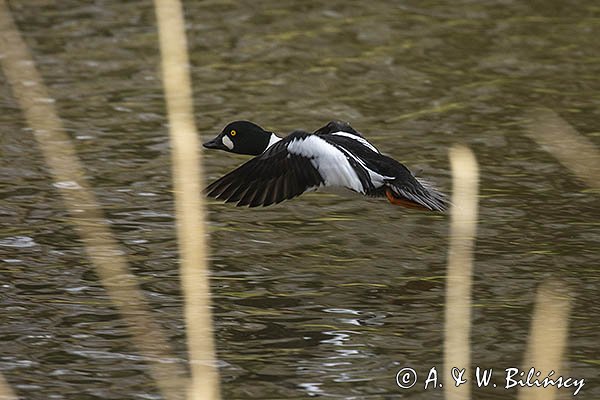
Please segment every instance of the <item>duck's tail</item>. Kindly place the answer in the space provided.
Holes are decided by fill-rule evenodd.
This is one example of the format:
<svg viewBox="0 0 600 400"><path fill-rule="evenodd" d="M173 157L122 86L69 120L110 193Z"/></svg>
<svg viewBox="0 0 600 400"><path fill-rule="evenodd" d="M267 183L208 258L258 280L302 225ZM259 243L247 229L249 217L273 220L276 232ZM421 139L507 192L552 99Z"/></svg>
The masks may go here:
<svg viewBox="0 0 600 400"><path fill-rule="evenodd" d="M444 212L448 209L449 203L445 195L437 190L429 182L416 178L412 178L408 183L405 179L401 183L396 180L387 182L385 190L385 194L390 203L395 205L429 211Z"/></svg>

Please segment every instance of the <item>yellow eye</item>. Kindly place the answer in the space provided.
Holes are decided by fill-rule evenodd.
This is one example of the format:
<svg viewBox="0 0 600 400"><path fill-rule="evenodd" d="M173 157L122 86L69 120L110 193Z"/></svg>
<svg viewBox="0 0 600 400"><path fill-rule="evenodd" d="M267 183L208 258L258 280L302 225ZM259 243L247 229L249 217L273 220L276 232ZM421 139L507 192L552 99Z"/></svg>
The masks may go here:
<svg viewBox="0 0 600 400"><path fill-rule="evenodd" d="M231 129L230 134L232 137L236 135L237 134L236 130L232 130Z"/></svg>

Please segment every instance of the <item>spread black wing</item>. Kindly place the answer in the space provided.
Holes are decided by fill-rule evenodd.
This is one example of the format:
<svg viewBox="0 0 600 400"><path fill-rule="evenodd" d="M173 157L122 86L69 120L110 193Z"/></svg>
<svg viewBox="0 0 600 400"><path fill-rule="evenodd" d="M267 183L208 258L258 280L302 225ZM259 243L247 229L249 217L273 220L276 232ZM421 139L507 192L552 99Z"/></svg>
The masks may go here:
<svg viewBox="0 0 600 400"><path fill-rule="evenodd" d="M270 147L262 154L248 161L211 184L206 189L207 196L228 202L237 202L237 206L267 206L279 203L287 199L291 199L303 193L312 188L316 188L323 183L323 179L319 173L313 166L309 158L295 154L291 154L287 151L287 147L292 140L306 138L310 133L298 131L292 133Z"/></svg>

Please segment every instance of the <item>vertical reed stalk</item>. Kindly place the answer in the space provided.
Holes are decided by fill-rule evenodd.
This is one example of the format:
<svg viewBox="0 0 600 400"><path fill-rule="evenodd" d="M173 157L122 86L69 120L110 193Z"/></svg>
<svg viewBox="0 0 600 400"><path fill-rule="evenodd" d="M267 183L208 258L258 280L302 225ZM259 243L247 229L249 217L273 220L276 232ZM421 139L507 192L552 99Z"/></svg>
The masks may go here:
<svg viewBox="0 0 600 400"><path fill-rule="evenodd" d="M0 374L0 400L18 400L18 398L9 385L2 374Z"/></svg>
<svg viewBox="0 0 600 400"><path fill-rule="evenodd" d="M210 292L209 275L206 259L207 249L204 219L204 203L202 194L202 162L194 119L189 65L182 7L180 0L154 0L156 11L162 60L162 75L169 118L172 149L174 189L177 220L177 231L181 260L180 268L185 302L185 315L191 371L191 383L188 389L188 399L219 399L220 395L218 371L217 372L210 302Z"/></svg>
<svg viewBox="0 0 600 400"><path fill-rule="evenodd" d="M571 301L564 291L564 286L553 280L547 280L538 289L535 307L531 325L529 338L523 370L527 372L532 367L541 372L540 381L551 371L556 371L552 378L556 378L566 373L563 368L563 358L567 344L569 315L571 307ZM518 400L554 400L557 395L557 388L553 386L543 387L520 388Z"/></svg>
<svg viewBox="0 0 600 400"><path fill-rule="evenodd" d="M151 373L164 399L180 399L181 380L186 376L183 368L177 363L170 361L172 352L163 330L155 323L135 278L129 271L127 263L110 231L109 225L84 177L84 171L69 137L65 132L51 99L26 45L13 21L5 0L0 0L0 61L6 78L12 87L13 93L21 108L48 166L56 187L72 217L70 221L81 238L87 254L107 292L121 314L128 321L128 329L140 353L148 359Z"/></svg>
<svg viewBox="0 0 600 400"><path fill-rule="evenodd" d="M453 186L450 233L450 241L448 258L445 320L444 365L444 386L446 400L466 400L470 398L470 387L468 382L456 387L451 373L452 368L467 369L463 377L470 380L471 369L470 364L471 296L474 243L475 239L478 210L478 166L475 157L470 149L460 146L451 148L450 157L453 179Z"/></svg>
<svg viewBox="0 0 600 400"><path fill-rule="evenodd" d="M593 142L581 135L567 122L551 110L543 109L530 113L530 120L527 132L528 136L537 142L541 147L552 155L575 175L593 189L600 189L600 152Z"/></svg>
<svg viewBox="0 0 600 400"><path fill-rule="evenodd" d="M542 380L551 370L555 371L554 378L565 374L561 372L568 335L568 320L571 307L571 302L567 295L561 294L561 285L552 279L539 286L525 360L524 370L528 370L533 367L542 373ZM528 136L534 140L545 150L557 158L559 162L590 187L596 190L600 189L600 153L595 145L585 137L581 135L568 123L554 112L547 109L542 109L530 112L529 116L530 120L527 132ZM519 400L554 400L557 396L556 386L549 386L545 388L526 388L519 391Z"/></svg>

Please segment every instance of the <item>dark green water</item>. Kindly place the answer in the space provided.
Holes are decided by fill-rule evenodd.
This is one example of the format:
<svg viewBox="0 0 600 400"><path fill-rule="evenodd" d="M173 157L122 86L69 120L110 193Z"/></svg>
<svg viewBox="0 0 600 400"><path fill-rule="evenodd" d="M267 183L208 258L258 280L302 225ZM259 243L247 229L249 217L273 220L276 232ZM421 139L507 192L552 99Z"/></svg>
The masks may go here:
<svg viewBox="0 0 600 400"><path fill-rule="evenodd" d="M312 131L332 118L348 120L377 146L450 192L448 149L458 142L472 147L481 166L480 220L476 252L474 284L473 365L499 369L521 366L537 287L548 276L564 282L573 298L566 363L572 376L587 379L579 398L600 398L600 340L599 197L525 135L526 112L537 105L552 109L600 148L600 7L592 2L524 1L437 1L335 1L185 2L198 126L203 138L211 138L231 119L249 119L283 134L300 127ZM442 367L444 299L448 217L401 210L382 201L313 193L265 210L238 209L217 203L209 203L215 327L224 399L271 399L321 397L356 399L442 399L442 391L416 389L402 391L395 384L395 373L406 365L422 373L432 366ZM10 3L18 25L30 48L98 195L159 322L168 331L178 359L186 357L175 238L169 150L152 1L35 1ZM145 361L132 346L123 322L114 310L85 255L4 76L0 75L0 370L19 395L27 399L159 399ZM207 182L215 179L247 158L218 152L206 152ZM475 390L475 399L515 398L517 390Z"/></svg>

